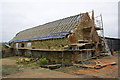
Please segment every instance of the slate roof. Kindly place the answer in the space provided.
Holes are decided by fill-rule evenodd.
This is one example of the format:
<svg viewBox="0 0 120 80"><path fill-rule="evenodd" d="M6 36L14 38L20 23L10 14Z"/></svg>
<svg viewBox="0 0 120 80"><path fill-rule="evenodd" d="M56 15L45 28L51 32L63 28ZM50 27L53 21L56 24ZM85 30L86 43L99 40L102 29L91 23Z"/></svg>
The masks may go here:
<svg viewBox="0 0 120 80"><path fill-rule="evenodd" d="M39 26L28 29L22 31L17 34L16 35L10 42L18 42L22 41L37 40L41 40L55 38L61 38L66 37L66 35L70 34L71 29L72 30L79 24L80 20L80 14L78 15L72 16L58 20L51 22L41 25L39 25Z"/></svg>

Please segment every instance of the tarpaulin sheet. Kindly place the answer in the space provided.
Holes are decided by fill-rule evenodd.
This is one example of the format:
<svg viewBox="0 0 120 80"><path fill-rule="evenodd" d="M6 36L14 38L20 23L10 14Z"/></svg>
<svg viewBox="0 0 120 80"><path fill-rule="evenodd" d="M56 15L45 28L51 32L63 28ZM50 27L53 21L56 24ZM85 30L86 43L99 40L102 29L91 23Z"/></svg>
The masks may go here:
<svg viewBox="0 0 120 80"><path fill-rule="evenodd" d="M32 38L23 40L16 40L12 42L16 42L27 41L38 40L42 40L51 39L58 38L62 38L66 37L67 34L70 34L68 33L64 34L65 35L56 35L43 37Z"/></svg>

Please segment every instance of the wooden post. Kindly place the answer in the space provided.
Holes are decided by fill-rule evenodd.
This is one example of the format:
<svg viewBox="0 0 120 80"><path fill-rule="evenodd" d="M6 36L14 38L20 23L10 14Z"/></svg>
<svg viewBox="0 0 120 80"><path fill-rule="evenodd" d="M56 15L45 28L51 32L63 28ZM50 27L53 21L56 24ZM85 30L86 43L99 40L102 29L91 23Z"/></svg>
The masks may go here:
<svg viewBox="0 0 120 80"><path fill-rule="evenodd" d="M92 10L92 20L94 26L94 10Z"/></svg>
<svg viewBox="0 0 120 80"><path fill-rule="evenodd" d="M75 54L73 50L72 57L72 64L76 63L75 62Z"/></svg>
<svg viewBox="0 0 120 80"><path fill-rule="evenodd" d="M88 58L88 50L86 50L87 54L87 60Z"/></svg>
<svg viewBox="0 0 120 80"><path fill-rule="evenodd" d="M82 51L81 54L81 62L83 62L82 57Z"/></svg>
<svg viewBox="0 0 120 80"><path fill-rule="evenodd" d="M63 61L64 57L63 59L64 55L64 52L62 50L62 67L63 65Z"/></svg>

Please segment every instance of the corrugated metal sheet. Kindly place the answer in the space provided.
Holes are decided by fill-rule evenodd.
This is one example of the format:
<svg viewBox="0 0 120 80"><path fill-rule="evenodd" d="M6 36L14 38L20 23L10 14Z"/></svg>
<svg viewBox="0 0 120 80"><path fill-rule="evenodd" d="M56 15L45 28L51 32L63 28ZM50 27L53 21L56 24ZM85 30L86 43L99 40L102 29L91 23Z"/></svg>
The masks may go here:
<svg viewBox="0 0 120 80"><path fill-rule="evenodd" d="M107 42L109 49L113 49L119 51L120 51L120 39L114 38L110 38L106 37L104 38L108 41Z"/></svg>
<svg viewBox="0 0 120 80"><path fill-rule="evenodd" d="M69 34L71 30L73 30L79 23L80 19L80 15L77 15L73 16L62 19L47 23L46 24L31 28L20 32L10 41L18 42L22 41L37 40L41 40L55 38L62 38Z"/></svg>

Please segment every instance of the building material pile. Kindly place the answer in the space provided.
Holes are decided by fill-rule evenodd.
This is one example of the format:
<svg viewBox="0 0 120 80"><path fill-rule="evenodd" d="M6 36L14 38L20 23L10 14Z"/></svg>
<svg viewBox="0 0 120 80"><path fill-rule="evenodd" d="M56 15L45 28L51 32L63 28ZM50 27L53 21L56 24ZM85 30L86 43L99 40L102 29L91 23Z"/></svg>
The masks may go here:
<svg viewBox="0 0 120 80"><path fill-rule="evenodd" d="M97 61L96 64L74 64L74 66L79 67L85 68L96 69L100 69L104 67L115 65L116 65L116 62L109 62L105 63L101 62L98 63Z"/></svg>

